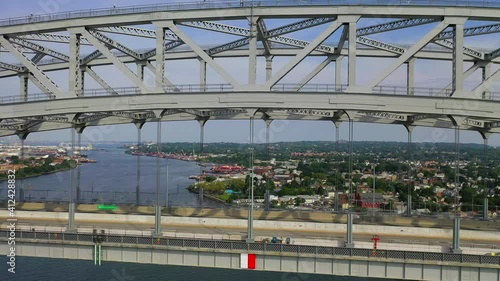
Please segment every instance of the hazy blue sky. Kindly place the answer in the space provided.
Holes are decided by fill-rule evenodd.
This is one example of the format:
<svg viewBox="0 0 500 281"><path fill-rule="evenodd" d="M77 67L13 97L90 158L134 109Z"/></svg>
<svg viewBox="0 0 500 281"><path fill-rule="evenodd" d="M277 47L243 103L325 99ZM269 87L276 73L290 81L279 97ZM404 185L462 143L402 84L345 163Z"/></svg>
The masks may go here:
<svg viewBox="0 0 500 281"><path fill-rule="evenodd" d="M3 1L0 18L5 18L86 9L108 8L114 6L141 5L159 3L184 2L176 1L89 0L85 1L69 0L25 0L21 1ZM271 127L271 141L312 140L335 140L333 123L324 121L275 121ZM416 87L444 87L451 82L451 63L445 62L418 60L416 66ZM248 121L208 121L205 130L206 142L224 141L247 142L249 129ZM407 135L403 126L355 123L354 139L360 140L407 141ZM117 140L135 141L136 137L136 130L133 124L94 128L88 128L84 133L84 141ZM167 77L175 84L198 84L198 61L185 61L167 62L166 69ZM171 122L163 126L163 140L174 141L197 141L199 137L199 126L197 122ZM424 26L369 36L371 38L394 43L402 44L415 42L436 25L430 24ZM388 59L367 59L359 58L357 63L359 84L366 84L392 62ZM417 142L440 142L454 141L453 131L435 128L415 128L413 140ZM214 45L231 41L239 37L182 27L200 45ZM222 66L238 80L246 84L248 63L246 59L236 59L232 61L219 60ZM280 82L287 83L297 82L325 58L308 58L301 63L299 68L294 70ZM499 33L472 38L466 38L466 45L486 49L494 49L500 47L500 38ZM99 74L113 87L131 86L112 66L93 69ZM131 40L119 35L109 36L133 49L154 48L154 40L144 39L135 39ZM30 135L28 140L68 140L71 134L68 130L54 132L36 133ZM18 77L0 80L1 96L15 96L19 91ZM406 85L406 67L401 67L381 83L387 85ZM334 83L334 64L331 64L309 83ZM290 34L290 37L306 40L311 40L324 29L324 25L307 30ZM63 89L68 89L67 70L48 74ZM156 124L146 124L143 131L143 140L155 140ZM462 142L482 142L480 135L474 132L462 132L461 136ZM261 142L265 141L265 124L261 121L256 121L256 141ZM473 89L480 80L480 70L465 81L466 88ZM212 84L225 82L208 67L207 80ZM265 78L265 63L263 59L258 60L258 81L263 82ZM363 19L357 24L361 27L381 23L389 19ZM272 70L276 73L290 58L276 58ZM267 20L266 25L271 28L290 23L284 20ZM67 54L67 46L47 43L39 43ZM87 89L99 88L98 84L89 77L84 84ZM341 34L340 29L325 42L336 42ZM225 23L245 27L249 27L245 21L233 21ZM341 138L347 139L347 124L341 125ZM500 138L495 135L488 141L494 145L500 145ZM12 58L5 54L0 54L0 60L9 62ZM489 24L484 22L470 22L465 27ZM347 61L343 60L343 80L347 74ZM30 85L30 93L41 92L34 85ZM95 49L84 47L81 53L90 53ZM151 80L151 74L147 70L145 81ZM499 83L495 83L495 90L499 91ZM468 68L471 64L465 63L464 68ZM147 29L153 26L140 26ZM493 71L499 68L494 66Z"/></svg>

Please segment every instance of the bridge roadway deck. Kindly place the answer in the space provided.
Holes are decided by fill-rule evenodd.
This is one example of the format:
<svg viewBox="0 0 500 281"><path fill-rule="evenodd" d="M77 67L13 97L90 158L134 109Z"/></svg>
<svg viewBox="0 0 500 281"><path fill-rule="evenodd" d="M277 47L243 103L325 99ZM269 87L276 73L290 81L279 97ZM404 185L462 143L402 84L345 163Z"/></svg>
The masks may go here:
<svg viewBox="0 0 500 281"><path fill-rule="evenodd" d="M451 230L422 227L410 227L371 225L354 225L354 239L358 248L372 248L373 244L370 239L376 234L382 239L379 248L384 249L410 249L419 251L440 252L448 252L452 238ZM256 241L275 236L282 237L292 237L295 244L339 247L344 245L345 235L345 224L327 223L269 221L255 220L254 225ZM244 240L246 233L246 220L241 219L201 218L162 216L162 223L163 236L170 237ZM136 215L92 214L76 213L76 223L79 232L90 232L94 229L104 230L108 233L121 234L151 235L154 225L154 216ZM17 211L16 215L18 229L29 229L59 231L66 231L67 213ZM468 254L484 254L498 251L500 247L500 233L491 231L461 230L462 249ZM7 218L7 211L0 211L0 218ZM3 222L0 227L5 230L8 225Z"/></svg>

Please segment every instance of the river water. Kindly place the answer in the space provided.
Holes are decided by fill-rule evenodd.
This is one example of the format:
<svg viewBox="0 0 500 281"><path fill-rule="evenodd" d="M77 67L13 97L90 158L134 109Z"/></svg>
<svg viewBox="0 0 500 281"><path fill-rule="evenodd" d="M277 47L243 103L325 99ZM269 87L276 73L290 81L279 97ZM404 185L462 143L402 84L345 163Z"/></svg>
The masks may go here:
<svg viewBox="0 0 500 281"><path fill-rule="evenodd" d="M223 280L254 281L281 281L306 281L310 280L327 281L370 281L378 279L284 273L235 270L173 266L108 262L104 261L102 266L94 266L92 261L67 260L24 257L17 257L15 275L7 272L6 256L1 256L0 280L44 281L101 280L108 281L173 280L194 280L219 281ZM104 202L112 199L124 202L130 202L135 200L136 181L136 156L126 155L123 150L111 146L105 151L94 151L84 152L91 158L98 162L81 165L81 187L82 199L87 200L92 199L98 202ZM196 195L187 191L186 187L195 181L187 178L191 175L197 175L201 168L193 162L161 159L161 168L162 198L165 199L166 173L168 161L169 177L168 181L170 206L198 206L202 204ZM30 197L50 201L67 199L69 187L71 183L70 170L48 175L26 179L17 182L24 186L26 200ZM154 202L156 187L156 158L150 157L141 157L141 201L148 203ZM1 182L0 186L1 194L0 198L6 198L6 182ZM217 203L206 200L202 206L217 207Z"/></svg>
<svg viewBox="0 0 500 281"><path fill-rule="evenodd" d="M8 273L6 263L2 262L2 268L3 272L0 273L0 280L19 281L117 281L144 281L148 280L157 281L231 281L235 280L242 281L383 281L392 281L388 279L360 278L334 276L271 272L264 272L244 270L235 270L192 267L124 263L108 262L104 261L101 266L94 266L93 261L66 260L18 257L16 261L16 274ZM7 260L3 256L0 260Z"/></svg>
<svg viewBox="0 0 500 281"><path fill-rule="evenodd" d="M107 150L87 151L82 152L98 163L85 163L80 166L80 173L81 203L136 203L137 171L137 156L125 154L123 149L108 146ZM190 193L186 188L194 182L187 177L200 174L200 168L196 163L170 159L160 159L161 204L164 205L166 200L165 187L167 183L167 165L168 167L168 184L169 196L168 200L170 206L182 206L199 207L202 203L196 194ZM71 170L20 180L16 184L24 187L24 196L27 201L64 201L68 200L71 183ZM141 173L140 180L140 203L151 205L156 201L156 177L157 173L156 158L143 156L140 160ZM7 182L0 182L0 198L5 199L7 194ZM216 207L221 205L205 199L202 206L209 207ZM73 184L76 191L76 169L72 170L75 175Z"/></svg>

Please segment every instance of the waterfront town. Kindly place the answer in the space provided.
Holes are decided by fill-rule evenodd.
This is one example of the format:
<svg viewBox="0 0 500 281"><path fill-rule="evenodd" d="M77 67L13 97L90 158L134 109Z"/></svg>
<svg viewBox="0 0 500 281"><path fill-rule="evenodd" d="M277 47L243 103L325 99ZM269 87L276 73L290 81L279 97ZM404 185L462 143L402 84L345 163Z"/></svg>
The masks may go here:
<svg viewBox="0 0 500 281"><path fill-rule="evenodd" d="M456 179L456 162L453 144L413 144L413 155L409 156L404 143L372 142L364 142L354 143L353 154L353 171L349 173L347 145L344 141L337 145L332 142L297 142L271 144L267 146L260 144L255 147L253 187L256 207L264 208L267 189L270 208L311 209L326 211L332 211L337 203L338 210L345 210L352 207L360 211L374 210L399 213L406 212L408 192L411 192L412 204L412 212L420 215L451 212L458 208L464 216L475 216L482 213L482 205L487 199L490 216L496 216L500 205L500 168L495 164L499 161L497 148L487 147L487 159L483 146L472 144L463 145L458 162L459 173ZM126 145L126 152L132 155L158 157L197 162L200 167L200 174L190 177L198 181L189 187L190 191L198 193L202 189L205 196L237 206L244 206L248 204L250 181L249 153L250 149L249 145L222 143L205 144L201 147L191 143L162 144L159 150L154 142L139 145Z"/></svg>
<svg viewBox="0 0 500 281"><path fill-rule="evenodd" d="M67 170L73 168L82 163L95 163L96 161L89 158L81 152L88 150L94 150L92 144L84 147L75 147L74 153L71 153L71 148L62 143L57 146L34 146L26 145L22 150L20 145L0 145L0 180L6 180L8 170L14 170L18 171L18 178L23 178L37 176Z"/></svg>

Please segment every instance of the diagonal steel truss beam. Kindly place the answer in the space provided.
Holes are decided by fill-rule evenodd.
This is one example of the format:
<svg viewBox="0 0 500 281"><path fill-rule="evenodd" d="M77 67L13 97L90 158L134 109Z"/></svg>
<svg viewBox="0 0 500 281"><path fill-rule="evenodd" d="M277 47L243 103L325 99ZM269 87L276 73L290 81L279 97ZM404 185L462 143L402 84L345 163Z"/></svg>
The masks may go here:
<svg viewBox="0 0 500 281"><path fill-rule="evenodd" d="M449 25L446 21L442 21L422 38L417 42L410 48L401 55L387 68L374 79L369 83L367 87L371 90L372 89L381 82L388 76L395 71L398 67L409 59L415 54L428 44L437 34L443 30Z"/></svg>
<svg viewBox="0 0 500 281"><path fill-rule="evenodd" d="M470 36L474 36L487 34L496 33L500 32L500 24L494 24L492 25L488 25L480 26L469 28L464 28L464 37ZM442 32L435 37L434 40L452 39L454 35L452 34L454 33L451 29L450 31L446 31Z"/></svg>
<svg viewBox="0 0 500 281"><path fill-rule="evenodd" d="M316 18L308 19L301 21L293 23L280 27L267 31L266 38L274 37L301 30L316 26L335 21L338 17L330 17L328 18Z"/></svg>
<svg viewBox="0 0 500 281"><path fill-rule="evenodd" d="M0 68L17 72L24 72L27 70L23 67L22 67L15 65L9 64L4 62L0 62Z"/></svg>
<svg viewBox="0 0 500 281"><path fill-rule="evenodd" d="M191 22L179 22L176 24L180 25L197 28L206 30L210 30L228 34L242 36L249 36L249 31L247 28L243 28L215 22L207 21L193 21Z"/></svg>
<svg viewBox="0 0 500 281"><path fill-rule="evenodd" d="M89 54L83 58L81 60L81 65L85 65L94 60L95 59L96 59L103 55L102 54L99 50L95 50L95 51Z"/></svg>
<svg viewBox="0 0 500 281"><path fill-rule="evenodd" d="M340 38L336 49L335 52L337 54L339 54L342 50L346 41L348 38L349 33L349 29L347 24L344 24L343 26L343 30Z"/></svg>
<svg viewBox="0 0 500 281"><path fill-rule="evenodd" d="M294 90L298 91L301 89L315 77L335 59L333 56L330 56L327 58L321 63L312 71L305 77L304 77L302 81L299 82L299 86Z"/></svg>
<svg viewBox="0 0 500 281"><path fill-rule="evenodd" d="M500 56L500 48L497 49L486 55L486 60L490 61Z"/></svg>
<svg viewBox="0 0 500 281"><path fill-rule="evenodd" d="M398 46L383 42L365 37L361 36L356 37L356 42L363 45L372 47L378 49L384 50L393 53L399 54L403 54L406 50L407 49Z"/></svg>
<svg viewBox="0 0 500 281"><path fill-rule="evenodd" d="M166 52L173 49L185 44L181 41L172 41L174 42L169 42L165 43L164 50ZM145 53L142 54L143 59L147 59L155 56L156 54L156 48L145 52Z"/></svg>
<svg viewBox="0 0 500 281"><path fill-rule="evenodd" d="M265 38L272 42L303 48L309 44L309 42L297 39L281 36L280 35L319 25L330 22L335 21L336 17L331 18L314 18L301 21L267 31ZM249 29L231 26L213 22L202 22L211 24L209 30L213 30L230 34L235 35L245 36L246 38L239 39L213 48L207 51L211 55L212 55L233 49L244 46L249 44L249 36L250 32ZM325 45L317 46L317 50L327 53L333 54L335 48ZM196 25L190 25L190 26L204 29L204 25L198 24ZM236 28L238 32L231 33ZM185 25L187 23L181 23Z"/></svg>
<svg viewBox="0 0 500 281"><path fill-rule="evenodd" d="M53 50L49 48L36 44L20 38L12 37L10 39L11 42L24 47L32 50L36 52L43 53L52 57L59 59L63 61L69 61L69 56Z"/></svg>
<svg viewBox="0 0 500 281"><path fill-rule="evenodd" d="M303 49L288 63L276 74L269 79L265 84L266 88L270 88L278 82L286 75L296 66L319 45L338 29L342 23L339 23L339 21L334 21L318 36L306 47Z"/></svg>
<svg viewBox="0 0 500 281"><path fill-rule="evenodd" d="M93 113L89 114L86 114L81 116L77 119L75 123L80 124L84 124L97 121L105 118L110 116L110 114L108 113Z"/></svg>
<svg viewBox="0 0 500 281"><path fill-rule="evenodd" d="M111 87L96 73L89 67L86 67L84 72L88 74L99 84L111 95L118 95L115 90Z"/></svg>
<svg viewBox="0 0 500 281"><path fill-rule="evenodd" d="M167 21L162 23L173 32L185 43L202 59L208 64L224 79L234 86L238 86L240 84L229 74L217 63L198 45L189 37L172 22L174 21Z"/></svg>
<svg viewBox="0 0 500 281"><path fill-rule="evenodd" d="M15 46L4 36L0 36L0 44L6 49L28 69L39 82L43 87L49 91L57 97L61 97L63 96L62 92L54 82L37 66L34 62L29 59Z"/></svg>
<svg viewBox="0 0 500 281"><path fill-rule="evenodd" d="M179 92L181 91L165 76L163 76L163 83L168 86L172 86L174 87L174 91ZM146 61L145 65L152 73L156 73L156 67L155 67L148 61Z"/></svg>
<svg viewBox="0 0 500 281"><path fill-rule="evenodd" d="M95 47L106 57L128 78L138 87L140 88L142 93L146 93L150 90L146 88L142 80L134 73L122 62L108 49L106 45L99 40L98 37L94 37L87 29L83 28L79 28L80 33L90 41L94 47ZM93 31L97 34L98 32Z"/></svg>
<svg viewBox="0 0 500 281"><path fill-rule="evenodd" d="M463 78L464 80L468 78L471 75L478 69L482 66L482 64L478 62L477 62L473 65L463 73ZM446 94L447 92L448 91L452 89L453 85L453 83L450 83L450 84L437 94L436 96L442 96Z"/></svg>
<svg viewBox="0 0 500 281"><path fill-rule="evenodd" d="M371 112L363 111L359 111L355 113L357 114L355 115L362 116L373 117L375 118L392 120L403 121L403 122L408 120L408 114L402 114L387 112Z"/></svg>
<svg viewBox="0 0 500 281"><path fill-rule="evenodd" d="M36 64L44 58L46 54L44 53L39 52L35 54L36 55L32 57L31 60L32 61Z"/></svg>
<svg viewBox="0 0 500 281"><path fill-rule="evenodd" d="M107 45L112 47L128 55L137 59L141 59L142 58L140 54L132 50L112 39L95 30L89 29L88 32L91 35L95 38ZM92 40L89 39L91 38L86 38L91 42L92 44Z"/></svg>
<svg viewBox="0 0 500 281"><path fill-rule="evenodd" d="M125 35L141 37L146 38L156 39L157 34L155 30L152 30L132 27L122 26L111 26L109 27L101 27L96 29L96 30L109 33L112 33ZM166 40L171 40L175 41L179 40L177 36L174 34L166 30L165 35Z"/></svg>
<svg viewBox="0 0 500 281"><path fill-rule="evenodd" d="M49 96L52 96L52 94L51 90L47 87L34 76L30 73L28 76L28 79L39 88L43 92Z"/></svg>
<svg viewBox="0 0 500 281"><path fill-rule="evenodd" d="M267 28L263 19L261 18L260 17L257 21L257 26L258 38L262 43L264 47L265 51L265 55L270 55L271 53L272 48L271 43L267 40L266 35L268 33Z"/></svg>
<svg viewBox="0 0 500 281"><path fill-rule="evenodd" d="M70 42L70 37L65 35L61 35L46 33L31 33L33 34L29 34L18 36L18 38L35 41L41 41L57 43L62 43L69 44ZM82 38L81 39L81 45L91 45L86 39Z"/></svg>
<svg viewBox="0 0 500 281"><path fill-rule="evenodd" d="M421 25L440 21L440 19L432 18L415 18L411 19L407 19L394 21L376 25L356 29L356 36L364 36L372 34L380 33L393 30L402 29L409 27L417 26Z"/></svg>
<svg viewBox="0 0 500 281"><path fill-rule="evenodd" d="M464 46L463 49L463 53L470 56L483 60L484 60L485 56L486 55L482 52ZM453 49L454 48L454 44L452 40L437 40L432 42L435 44L449 49Z"/></svg>
<svg viewBox="0 0 500 281"><path fill-rule="evenodd" d="M492 84L495 83L500 80L500 69L499 69L485 80L472 91L474 97L478 97L484 92L490 92L491 90Z"/></svg>

